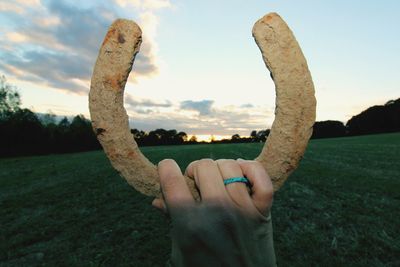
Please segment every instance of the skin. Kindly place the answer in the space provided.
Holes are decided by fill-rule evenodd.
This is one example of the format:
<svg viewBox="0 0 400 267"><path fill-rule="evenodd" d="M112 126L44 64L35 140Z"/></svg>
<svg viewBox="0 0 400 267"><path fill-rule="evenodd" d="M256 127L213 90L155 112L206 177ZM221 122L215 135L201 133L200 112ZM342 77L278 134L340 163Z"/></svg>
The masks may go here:
<svg viewBox="0 0 400 267"><path fill-rule="evenodd" d="M273 244L271 218L269 212L272 204L274 188L272 182L261 163L254 161L220 159L220 160L203 159L190 163L186 169L184 177L177 163L169 158L158 163L158 170L163 198L155 198L152 205L167 214L171 219L171 230L172 248L170 266L239 266L243 267L264 266L276 266ZM193 179L199 192L200 200L195 199L185 181L185 176ZM238 182L224 185L223 181L229 178L246 176L250 183L250 187L243 183Z"/></svg>
<svg viewBox="0 0 400 267"><path fill-rule="evenodd" d="M239 209L243 212L253 216L266 216L272 205L273 197L273 186L270 178L262 165L258 161L221 159L215 161L210 159L202 159L190 163L186 169L185 175L194 179L201 196L200 203L217 203L221 205ZM165 159L158 164L158 170L163 197L154 199L152 205L165 213L183 205L190 205L195 207L196 200L192 196L178 165L173 159ZM244 183L232 183L225 186L223 180L233 177L243 177L247 177L251 185L250 191Z"/></svg>

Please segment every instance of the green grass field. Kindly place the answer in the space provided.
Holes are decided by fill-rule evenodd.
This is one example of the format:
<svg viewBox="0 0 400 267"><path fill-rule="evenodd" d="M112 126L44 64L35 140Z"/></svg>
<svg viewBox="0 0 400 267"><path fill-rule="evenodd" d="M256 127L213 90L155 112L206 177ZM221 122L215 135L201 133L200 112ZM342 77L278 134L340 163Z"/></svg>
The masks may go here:
<svg viewBox="0 0 400 267"><path fill-rule="evenodd" d="M152 199L135 192L112 168L102 151L86 153L5 159L0 159L0 266L162 266L167 259L170 249L167 219L150 205ZM400 266L400 133L358 137L314 140L310 144L306 154L299 167L275 197L272 211L276 252L279 266ZM260 151L263 144L232 144L228 145L199 145L143 148L144 154L155 163L165 158L175 158L182 169L191 161L202 158L240 158L253 159Z"/></svg>

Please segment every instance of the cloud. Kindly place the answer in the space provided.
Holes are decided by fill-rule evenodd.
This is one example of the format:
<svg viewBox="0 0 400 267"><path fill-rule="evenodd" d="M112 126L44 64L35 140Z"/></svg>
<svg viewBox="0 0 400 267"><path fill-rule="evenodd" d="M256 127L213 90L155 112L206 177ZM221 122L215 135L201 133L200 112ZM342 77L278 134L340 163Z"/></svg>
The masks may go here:
<svg viewBox="0 0 400 267"><path fill-rule="evenodd" d="M11 75L20 80L31 81L55 88L78 94L87 94L90 78L100 45L110 24L124 12L119 5L110 5L110 1L103 4L74 5L64 0L55 0L45 1L33 0L27 1L19 0L15 2L7 2L0 4L0 10L4 11L5 17L9 22L5 27L6 31L0 41L0 47L5 48L0 53L0 70L7 75ZM155 75L158 71L157 62L157 45L155 40L158 18L152 12L152 8L157 9L170 6L169 1L124 1L130 5L137 2L136 14L143 29L143 41L140 52L137 56L133 70L135 77Z"/></svg>
<svg viewBox="0 0 400 267"><path fill-rule="evenodd" d="M160 109L163 109L170 108L173 106L172 102L168 101L160 102L156 102L152 100L148 99L143 99L135 98L129 95L125 94L124 104L128 112L132 112L139 115L148 115L153 114L150 116L154 116L154 114L161 113Z"/></svg>
<svg viewBox="0 0 400 267"><path fill-rule="evenodd" d="M32 81L45 84L50 87L66 89L70 92L81 93L87 91L87 87L80 84L77 80L86 80L91 74L90 68L81 68L77 67L77 62L81 62L81 64L90 64L90 60L87 58L82 58L77 55L71 55L67 58L65 54L57 53L53 53L45 51L33 51L22 52L22 57L18 57L11 54L7 54L7 67L4 63L0 63L0 67L10 72L10 68L8 66L12 66L14 71L11 72L21 80Z"/></svg>
<svg viewBox="0 0 400 267"><path fill-rule="evenodd" d="M145 107L149 108L154 107L171 107L172 105L173 104L169 101L165 101L164 103L153 102L155 101L148 99L136 99L130 96L131 95L126 95L125 98L125 104L126 104L133 107Z"/></svg>
<svg viewBox="0 0 400 267"><path fill-rule="evenodd" d="M12 42L13 43L22 43L27 41L28 39L28 37L27 36L17 32L7 32L5 38Z"/></svg>
<svg viewBox="0 0 400 267"><path fill-rule="evenodd" d="M189 110L198 111L200 115L210 115L212 112L212 106L214 102L213 100L205 100L199 101L185 100L187 101L182 101L180 104L180 108L184 110Z"/></svg>
<svg viewBox="0 0 400 267"><path fill-rule="evenodd" d="M3 12L11 12L19 14L21 14L25 13L28 8L40 6L40 0L16 0L14 1L8 1L10 2L5 1L1 1L0 4L0 11Z"/></svg>
<svg viewBox="0 0 400 267"><path fill-rule="evenodd" d="M226 135L231 135L237 133L241 135L249 135L252 130L259 130L269 128L272 122L273 114L273 110L265 107L249 108L243 109L241 105L237 106L228 106L216 107L214 102L210 100L195 101L189 100L177 103L173 103L168 107L160 107L155 104L151 108L139 105L147 101L138 101L139 107L134 109L127 109L131 117L131 127L146 131L157 129L155 128L174 129L192 134L205 135L203 134ZM188 110L197 112L187 112Z"/></svg>
<svg viewBox="0 0 400 267"><path fill-rule="evenodd" d="M254 105L250 103L245 103L247 104L243 104L239 107L242 108L253 108L254 106Z"/></svg>
<svg viewBox="0 0 400 267"><path fill-rule="evenodd" d="M169 0L115 0L116 3L122 7L127 8L125 7L132 6L137 8L148 9L159 9L169 7L171 7L171 4Z"/></svg>

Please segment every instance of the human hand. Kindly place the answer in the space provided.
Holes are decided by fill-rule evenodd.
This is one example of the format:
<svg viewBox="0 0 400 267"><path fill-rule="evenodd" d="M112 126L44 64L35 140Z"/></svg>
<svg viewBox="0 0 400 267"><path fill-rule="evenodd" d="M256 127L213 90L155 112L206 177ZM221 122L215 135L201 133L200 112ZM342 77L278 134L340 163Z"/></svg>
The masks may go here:
<svg viewBox="0 0 400 267"><path fill-rule="evenodd" d="M261 164L255 161L216 160L205 159L196 161L188 165L185 174L194 179L202 199L197 202L191 194L178 165L172 160L164 160L159 163L158 168L163 195L163 199L157 199L153 200L153 206L169 214L172 221L172 250L171 263L176 266L275 266L275 258L272 237L272 226L269 211L272 205L273 191L272 183ZM251 186L251 190L243 183L232 183L224 186L224 180L229 178L247 176Z"/></svg>
<svg viewBox="0 0 400 267"><path fill-rule="evenodd" d="M273 194L273 188L271 180L262 165L258 161L240 160L230 160L222 159L215 161L207 159L190 162L184 174L194 179L201 196L201 203L216 204L238 209L247 214L256 216L261 215L266 216L272 204ZM160 162L158 166L160 181L164 199L154 199L153 206L165 212L169 209L174 209L175 206L189 205L193 205L195 201L190 193L179 168L175 161L167 159ZM243 183L232 183L225 186L223 181L233 177L241 177L246 176L250 183L251 190Z"/></svg>

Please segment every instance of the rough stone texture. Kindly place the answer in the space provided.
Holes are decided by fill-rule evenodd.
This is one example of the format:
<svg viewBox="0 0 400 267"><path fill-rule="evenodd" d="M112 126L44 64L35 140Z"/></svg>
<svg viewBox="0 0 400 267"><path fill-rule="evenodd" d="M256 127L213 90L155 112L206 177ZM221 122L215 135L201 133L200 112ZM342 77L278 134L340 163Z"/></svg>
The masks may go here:
<svg viewBox="0 0 400 267"><path fill-rule="evenodd" d="M315 108L316 104L312 79L305 59L299 46L292 33L284 21L276 13L270 13L255 23L253 30L253 35L262 53L265 64L272 74L276 87L276 116L268 139L261 153L257 158L263 165L272 179L275 191L279 188L290 174L297 166L304 152L312 132L312 127L315 120ZM100 50L94 69L89 96L89 106L93 128L114 168L126 179L129 184L142 193L151 196L161 196L157 169L140 151L130 131L127 113L123 106L123 100L124 88L141 43L141 31L137 24L132 21L124 20L116 20L110 27ZM185 177L192 193L197 200L199 196L192 179Z"/></svg>
<svg viewBox="0 0 400 267"><path fill-rule="evenodd" d="M308 68L306 60L293 34L287 25L277 13L270 13L265 16L256 22L253 28L253 36L262 53L263 59L267 67L270 71L276 87L276 98L275 119L272 126L270 134L262 151L256 159L262 163L272 180L276 192L290 174L294 171L303 155L312 133L312 128L315 121L316 101L314 94L314 87L311 75Z"/></svg>
<svg viewBox="0 0 400 267"><path fill-rule="evenodd" d="M93 128L112 165L127 181L132 186L137 190L146 195L159 197L161 195L158 176L157 169L140 151L130 131L127 113L123 106L124 88L133 64L134 59L139 50L141 42L141 30L137 24L132 21L119 19L114 22L110 27L101 46L97 60L93 72L89 97L89 106ZM198 194L192 179L186 178L188 184L193 194L198 198Z"/></svg>

